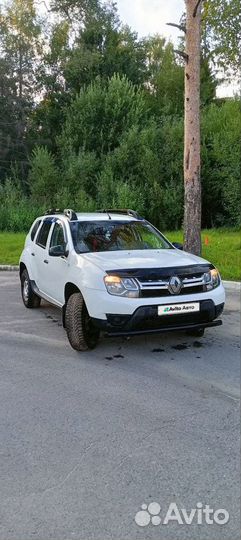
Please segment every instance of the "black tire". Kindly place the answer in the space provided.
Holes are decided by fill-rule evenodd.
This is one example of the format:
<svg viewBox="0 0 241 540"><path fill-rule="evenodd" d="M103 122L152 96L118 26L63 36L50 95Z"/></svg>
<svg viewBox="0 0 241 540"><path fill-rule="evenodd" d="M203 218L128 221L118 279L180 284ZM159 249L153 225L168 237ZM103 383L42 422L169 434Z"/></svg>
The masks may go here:
<svg viewBox="0 0 241 540"><path fill-rule="evenodd" d="M21 275L21 291L23 302L26 308L36 308L40 306L41 298L35 294L32 288L30 279L28 273L26 269L24 269Z"/></svg>
<svg viewBox="0 0 241 540"><path fill-rule="evenodd" d="M67 302L65 316L65 322L68 339L72 348L78 351L84 351L95 348L98 342L99 336L99 331L93 324L88 312L83 298L81 293L73 293L69 298Z"/></svg>
<svg viewBox="0 0 241 540"><path fill-rule="evenodd" d="M187 335L195 337L199 337L200 338L204 336L205 330L204 328L200 328L200 329L193 330L189 330L187 331Z"/></svg>

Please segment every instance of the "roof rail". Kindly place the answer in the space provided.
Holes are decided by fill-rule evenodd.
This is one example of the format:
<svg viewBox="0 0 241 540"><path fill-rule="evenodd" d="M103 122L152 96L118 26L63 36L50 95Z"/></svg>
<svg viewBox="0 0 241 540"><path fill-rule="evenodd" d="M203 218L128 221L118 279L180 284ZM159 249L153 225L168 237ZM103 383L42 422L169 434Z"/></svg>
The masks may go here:
<svg viewBox="0 0 241 540"><path fill-rule="evenodd" d="M64 215L71 221L77 221L78 219L77 214L71 209L64 209Z"/></svg>
<svg viewBox="0 0 241 540"><path fill-rule="evenodd" d="M45 215L51 215L62 214L66 216L70 221L74 221L78 219L76 213L71 209L63 209L65 210L60 209L56 209L52 208L54 209L50 209L45 212Z"/></svg>
<svg viewBox="0 0 241 540"><path fill-rule="evenodd" d="M57 209L51 208L53 209L49 209L43 214L46 215L62 214L63 214L63 210L59 209Z"/></svg>
<svg viewBox="0 0 241 540"><path fill-rule="evenodd" d="M134 217L134 218L143 220L144 218L137 213L136 211L129 209L102 209L95 212L100 213L106 213L107 215L112 214L125 214Z"/></svg>

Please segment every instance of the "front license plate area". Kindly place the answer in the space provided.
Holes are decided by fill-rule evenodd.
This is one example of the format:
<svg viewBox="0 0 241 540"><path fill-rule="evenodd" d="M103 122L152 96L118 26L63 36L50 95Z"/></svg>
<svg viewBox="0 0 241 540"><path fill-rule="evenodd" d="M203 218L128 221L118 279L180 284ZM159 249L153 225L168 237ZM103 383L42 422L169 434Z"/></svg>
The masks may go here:
<svg viewBox="0 0 241 540"><path fill-rule="evenodd" d="M158 315L160 316L177 315L183 314L183 315L200 311L200 304L199 302L196 302L192 303L188 303L170 304L158 306Z"/></svg>

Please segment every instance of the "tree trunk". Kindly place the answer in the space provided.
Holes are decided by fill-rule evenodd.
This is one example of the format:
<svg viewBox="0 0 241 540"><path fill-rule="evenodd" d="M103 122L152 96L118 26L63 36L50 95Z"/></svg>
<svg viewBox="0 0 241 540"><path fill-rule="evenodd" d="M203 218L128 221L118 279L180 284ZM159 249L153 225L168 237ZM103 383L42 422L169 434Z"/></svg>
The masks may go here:
<svg viewBox="0 0 241 540"><path fill-rule="evenodd" d="M199 255L201 252L201 192L200 169L200 52L201 30L201 0L185 0L186 6L186 51L185 80L185 126L184 149L184 249L189 252Z"/></svg>

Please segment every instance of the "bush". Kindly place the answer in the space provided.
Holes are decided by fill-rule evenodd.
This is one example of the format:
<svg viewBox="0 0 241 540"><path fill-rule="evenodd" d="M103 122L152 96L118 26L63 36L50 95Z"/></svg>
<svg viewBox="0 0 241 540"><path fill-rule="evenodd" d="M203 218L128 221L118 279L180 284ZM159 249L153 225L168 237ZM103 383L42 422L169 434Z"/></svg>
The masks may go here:
<svg viewBox="0 0 241 540"><path fill-rule="evenodd" d="M240 210L241 192L240 179L236 176L229 176L228 181L226 181L223 190L223 202L224 210L226 214L227 218L227 222L232 226L237 227L241 225L241 214Z"/></svg>
<svg viewBox="0 0 241 540"><path fill-rule="evenodd" d="M70 208L74 209L77 211L90 212L95 211L96 207L96 202L86 193L84 189L80 189L76 191L74 195L70 192L69 188L65 187L58 192L56 196L56 207L61 209Z"/></svg>
<svg viewBox="0 0 241 540"><path fill-rule="evenodd" d="M74 151L77 155L81 151L95 152L98 157L108 153L118 146L123 134L127 130L134 124L145 123L147 110L146 109L144 94L140 90L136 90L134 86L124 77L120 77L117 75L111 78L105 86L98 80L81 91L73 101L67 112L66 119L62 134L59 138L59 146L63 161L66 155Z"/></svg>
<svg viewBox="0 0 241 540"><path fill-rule="evenodd" d="M114 76L105 85L98 81L81 91L68 108L62 133L58 139L58 161L45 147L36 147L31 157L28 181L30 197L25 196L15 174L0 187L0 228L19 231L28 228L35 217L50 207L73 208L79 211L93 211L97 208L114 207L127 207L135 209L161 229L177 229L181 226L183 217L183 119L168 115L157 118L151 117L146 105L144 94L136 89L127 79ZM201 169L203 212L203 228L223 225L240 226L240 107L238 101L230 100L222 103L206 106L202 111L202 165Z"/></svg>
<svg viewBox="0 0 241 540"><path fill-rule="evenodd" d="M82 188L89 196L93 196L96 189L96 178L98 174L100 166L100 160L97 159L95 152L82 151L80 150L77 154L73 150L63 156L61 167L62 171L64 185L68 187L68 191L74 197Z"/></svg>
<svg viewBox="0 0 241 540"><path fill-rule="evenodd" d="M221 106L213 104L204 110L202 117L202 169L201 169L203 192L203 226L240 225L240 123L241 119L239 102L234 100L224 102Z"/></svg>
<svg viewBox="0 0 241 540"><path fill-rule="evenodd" d="M49 207L54 207L56 204L57 196L57 192L63 182L61 173L56 164L53 155L44 147L37 147L33 152L30 162L30 168L28 180L32 199L42 206Z"/></svg>
<svg viewBox="0 0 241 540"><path fill-rule="evenodd" d="M25 231L29 229L33 221L42 211L42 210L39 206L31 204L28 198L23 196L19 185L16 185L12 179L7 179L4 185L0 185L0 230L6 230L16 232Z"/></svg>

